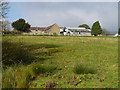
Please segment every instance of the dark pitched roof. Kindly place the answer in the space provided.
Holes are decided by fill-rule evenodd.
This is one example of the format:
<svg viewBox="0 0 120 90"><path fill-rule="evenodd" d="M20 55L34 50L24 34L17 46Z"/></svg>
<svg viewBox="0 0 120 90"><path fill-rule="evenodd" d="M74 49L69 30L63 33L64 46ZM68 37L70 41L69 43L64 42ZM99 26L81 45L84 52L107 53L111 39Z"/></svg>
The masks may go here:
<svg viewBox="0 0 120 90"><path fill-rule="evenodd" d="M30 30L44 30L46 28L44 27L31 27Z"/></svg>
<svg viewBox="0 0 120 90"><path fill-rule="evenodd" d="M52 25L47 27L31 27L30 30L38 30L45 31L51 29L49 28L53 28L51 27L56 24L54 24Z"/></svg>

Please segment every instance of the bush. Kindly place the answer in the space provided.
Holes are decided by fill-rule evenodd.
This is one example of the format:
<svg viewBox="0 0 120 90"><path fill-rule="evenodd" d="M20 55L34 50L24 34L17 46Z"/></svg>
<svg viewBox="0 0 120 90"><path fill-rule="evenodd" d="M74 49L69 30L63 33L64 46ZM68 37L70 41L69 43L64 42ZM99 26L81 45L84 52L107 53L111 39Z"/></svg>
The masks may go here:
<svg viewBox="0 0 120 90"><path fill-rule="evenodd" d="M94 74L96 71L94 67L90 66L90 64L79 63L75 65L73 71L75 72L73 73L80 74L88 74L89 73Z"/></svg>
<svg viewBox="0 0 120 90"><path fill-rule="evenodd" d="M13 31L2 31L3 34L22 34L22 32L20 31L15 30Z"/></svg>

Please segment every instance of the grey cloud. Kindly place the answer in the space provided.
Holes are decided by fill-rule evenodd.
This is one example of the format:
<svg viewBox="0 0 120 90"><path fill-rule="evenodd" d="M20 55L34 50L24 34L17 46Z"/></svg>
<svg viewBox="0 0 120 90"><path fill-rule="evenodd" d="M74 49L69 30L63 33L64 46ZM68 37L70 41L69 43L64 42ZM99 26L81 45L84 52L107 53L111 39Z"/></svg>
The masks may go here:
<svg viewBox="0 0 120 90"><path fill-rule="evenodd" d="M53 2L47 3L42 2L36 3L37 2L32 3L28 2L29 3L16 3L17 7L15 8L19 10L17 11L33 26L46 26L50 25L54 23L56 23L61 26L79 26L77 25L85 23L91 26L95 21L99 20L102 26L102 28L106 28L107 29L111 32L116 32L117 30L117 19L118 21L117 12L117 3L113 2L112 3L108 2L107 3L87 2L83 2L65 3L59 2L51 3Z"/></svg>
<svg viewBox="0 0 120 90"><path fill-rule="evenodd" d="M29 2L118 2L120 0L29 0ZM5 1L14 2L28 2L28 0L7 0Z"/></svg>

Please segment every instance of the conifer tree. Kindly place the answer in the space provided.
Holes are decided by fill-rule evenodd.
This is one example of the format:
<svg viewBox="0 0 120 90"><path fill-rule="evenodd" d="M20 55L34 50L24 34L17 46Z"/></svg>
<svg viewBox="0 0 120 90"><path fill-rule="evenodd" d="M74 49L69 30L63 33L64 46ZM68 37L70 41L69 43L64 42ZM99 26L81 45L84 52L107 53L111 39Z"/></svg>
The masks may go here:
<svg viewBox="0 0 120 90"><path fill-rule="evenodd" d="M95 21L97 22L93 23L91 34L95 36L97 36L101 34L102 32L102 31L99 21Z"/></svg>

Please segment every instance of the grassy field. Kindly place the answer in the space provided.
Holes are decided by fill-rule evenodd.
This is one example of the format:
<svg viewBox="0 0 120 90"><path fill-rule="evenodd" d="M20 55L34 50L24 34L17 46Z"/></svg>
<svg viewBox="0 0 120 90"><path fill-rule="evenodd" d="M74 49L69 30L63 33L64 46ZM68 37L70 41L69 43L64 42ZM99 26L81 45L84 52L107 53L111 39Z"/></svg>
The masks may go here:
<svg viewBox="0 0 120 90"><path fill-rule="evenodd" d="M4 36L3 39L4 40L8 39L9 41L14 42L22 42L25 49L26 48L30 48L30 56L34 55L35 59L32 63L26 64L21 64L9 66L7 68L3 69L3 86L4 88L8 87L23 88L118 88L118 39L116 38L94 37L89 37L69 36ZM19 52L19 50L15 50L15 52ZM29 55L29 52L25 53Z"/></svg>

